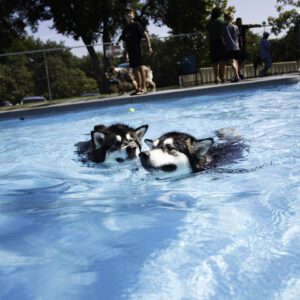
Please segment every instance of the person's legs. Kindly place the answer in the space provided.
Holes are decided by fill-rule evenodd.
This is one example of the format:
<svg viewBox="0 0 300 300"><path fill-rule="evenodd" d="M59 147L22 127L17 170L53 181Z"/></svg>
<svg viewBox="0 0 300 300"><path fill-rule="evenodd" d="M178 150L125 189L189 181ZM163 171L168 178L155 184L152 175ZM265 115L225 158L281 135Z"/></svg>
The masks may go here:
<svg viewBox="0 0 300 300"><path fill-rule="evenodd" d="M213 66L214 82L217 83L220 81L219 72L219 63L213 63L212 67Z"/></svg>
<svg viewBox="0 0 300 300"><path fill-rule="evenodd" d="M231 60L228 60L228 64L232 67L234 75L234 76L231 81L236 82L234 81L238 81L240 80L239 78L238 69L238 65L237 60L233 59L229 59Z"/></svg>
<svg viewBox="0 0 300 300"><path fill-rule="evenodd" d="M259 76L265 76L267 75L267 71L271 68L272 64L272 61L268 59L263 59L264 67L261 71L260 70Z"/></svg>
<svg viewBox="0 0 300 300"><path fill-rule="evenodd" d="M245 50L243 49L238 52L238 60L237 58L238 66L238 73L240 78L243 79L244 77L243 73L242 75L242 70L246 64L247 58L247 54Z"/></svg>
<svg viewBox="0 0 300 300"><path fill-rule="evenodd" d="M226 65L225 61L221 61L219 65L219 75L222 82L225 82L226 80L227 74L226 69Z"/></svg>
<svg viewBox="0 0 300 300"><path fill-rule="evenodd" d="M143 88L143 75L141 71L140 72L141 60L141 55L139 47L132 47L129 52L129 49L128 48L129 64L129 65L132 69L132 70L136 83L135 90L136 88L136 93L142 90Z"/></svg>
<svg viewBox="0 0 300 300"><path fill-rule="evenodd" d="M236 79L239 79L238 66L237 60L233 59L233 63L232 64L233 68L234 76Z"/></svg>
<svg viewBox="0 0 300 300"><path fill-rule="evenodd" d="M246 61L241 61L239 62L238 63L238 73L240 78L242 79L244 78L244 74L243 76L242 71L246 63Z"/></svg>
<svg viewBox="0 0 300 300"><path fill-rule="evenodd" d="M140 89L144 91L145 92L147 92L147 88L146 77L145 71L142 65L141 64L138 68L139 74L140 74L141 82Z"/></svg>
<svg viewBox="0 0 300 300"><path fill-rule="evenodd" d="M139 71L139 67L135 67L137 68L133 68L133 73L135 80L137 84L136 89L138 92L141 88L141 76Z"/></svg>

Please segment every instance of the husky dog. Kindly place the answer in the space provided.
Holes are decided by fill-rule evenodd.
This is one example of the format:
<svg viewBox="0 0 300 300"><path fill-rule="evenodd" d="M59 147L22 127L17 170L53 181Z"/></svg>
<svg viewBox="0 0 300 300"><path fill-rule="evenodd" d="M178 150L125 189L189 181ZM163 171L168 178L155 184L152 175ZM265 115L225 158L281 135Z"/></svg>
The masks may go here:
<svg viewBox="0 0 300 300"><path fill-rule="evenodd" d="M218 167L229 163L233 163L238 159L243 158L243 153L247 148L242 139L232 128L216 130L216 136L219 142L215 142L213 138L197 139L189 134L178 132L169 132L154 140L146 139L145 141L151 151L144 151L139 154L141 165L147 170L158 175L166 175L171 174L176 176L186 174L203 171L209 169Z"/></svg>
<svg viewBox="0 0 300 300"><path fill-rule="evenodd" d="M94 126L94 130L91 131L91 140L84 142L80 142L76 144L77 150L77 154L81 155L83 161L87 161L87 160L99 163L106 162L119 162L119 163L136 158L141 151L141 140L148 129L148 125L141 126L135 129L123 124L115 124L108 127L104 125L98 125Z"/></svg>
<svg viewBox="0 0 300 300"><path fill-rule="evenodd" d="M118 87L118 92L120 95L124 94L125 90L126 82L128 85L128 83L132 85L135 90L137 90L138 86L131 69L122 67L115 67L113 66L109 68L107 75L110 79L114 79L117 83ZM153 72L149 66L142 66L145 72L146 78L147 87L151 88L153 92L156 90L156 85L153 80Z"/></svg>

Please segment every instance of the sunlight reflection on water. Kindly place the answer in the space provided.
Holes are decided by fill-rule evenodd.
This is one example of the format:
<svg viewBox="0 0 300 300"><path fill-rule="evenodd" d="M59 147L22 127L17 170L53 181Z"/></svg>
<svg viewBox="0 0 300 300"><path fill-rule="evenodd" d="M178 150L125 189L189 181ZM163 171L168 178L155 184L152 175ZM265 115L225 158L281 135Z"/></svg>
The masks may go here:
<svg viewBox="0 0 300 300"><path fill-rule="evenodd" d="M0 188L0 273L0 299L7 299L173 299L295 299L299 294L300 262L300 173L299 169L300 151L299 127L300 123L299 84L270 90L180 99L167 103L135 103L135 114L128 114L128 105L49 117L28 119L22 122L14 120L0 123L1 142L0 147L1 175ZM138 161L111 166L80 163L74 151L74 144L87 139L90 129L97 123L111 124L117 122L127 123L136 128L146 122L150 126L145 138L155 138L167 131L178 130L185 131L199 138L212 136L214 131L222 127L236 127L251 145L247 159L229 167L251 169L264 164L254 172L236 173L208 172L180 178L157 180L141 169Z"/></svg>

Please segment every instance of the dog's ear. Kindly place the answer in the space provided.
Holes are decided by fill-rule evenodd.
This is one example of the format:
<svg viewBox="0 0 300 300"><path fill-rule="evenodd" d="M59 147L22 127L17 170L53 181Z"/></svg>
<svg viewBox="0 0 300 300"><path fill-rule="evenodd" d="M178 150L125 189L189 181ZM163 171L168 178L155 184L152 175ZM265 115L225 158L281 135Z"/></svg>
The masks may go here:
<svg viewBox="0 0 300 300"><path fill-rule="evenodd" d="M97 131L102 133L105 134L106 128L106 126L101 124L99 125L95 125L94 127L94 131Z"/></svg>
<svg viewBox="0 0 300 300"><path fill-rule="evenodd" d="M154 147L153 142L154 144L153 140L149 139L146 139L144 140L147 146L151 149Z"/></svg>
<svg viewBox="0 0 300 300"><path fill-rule="evenodd" d="M94 149L94 150L98 150L97 149L101 148L104 143L105 134L102 133L98 131L92 131L91 134L92 141Z"/></svg>
<svg viewBox="0 0 300 300"><path fill-rule="evenodd" d="M135 129L135 132L139 140L143 140L142 139L148 129L148 125L143 125Z"/></svg>
<svg viewBox="0 0 300 300"><path fill-rule="evenodd" d="M214 141L212 138L208 138L206 139L198 140L193 143L191 147L191 151L195 153L198 158L200 158L204 156L208 151L212 145L213 145Z"/></svg>

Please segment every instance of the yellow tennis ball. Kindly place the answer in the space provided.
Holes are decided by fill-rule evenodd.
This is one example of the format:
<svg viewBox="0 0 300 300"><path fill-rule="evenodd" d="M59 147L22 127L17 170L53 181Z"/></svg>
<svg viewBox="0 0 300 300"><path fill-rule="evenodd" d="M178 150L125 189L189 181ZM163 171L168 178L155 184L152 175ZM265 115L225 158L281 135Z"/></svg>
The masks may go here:
<svg viewBox="0 0 300 300"><path fill-rule="evenodd" d="M129 107L129 112L135 112L135 110L132 106L130 109Z"/></svg>

